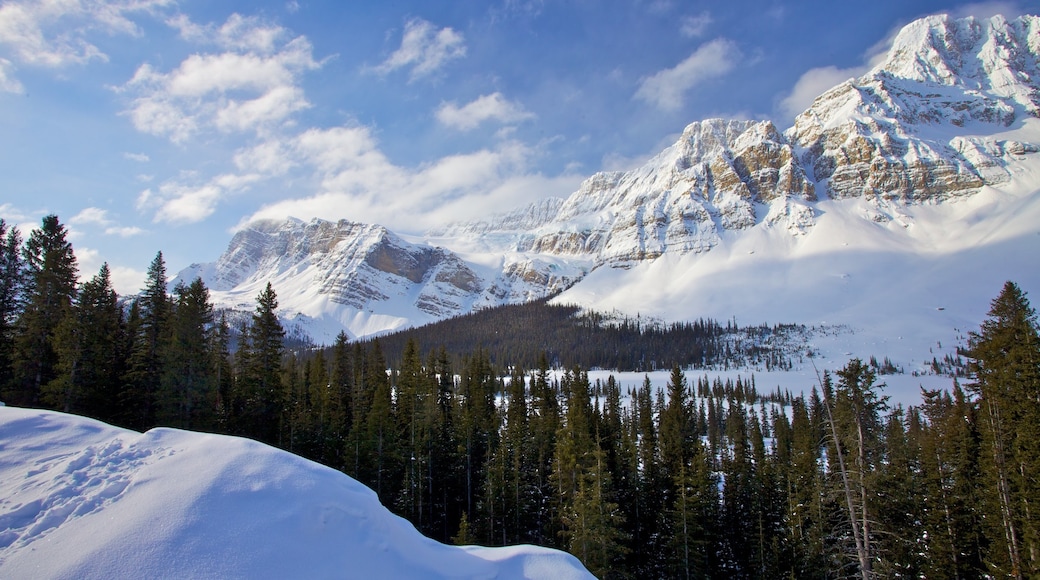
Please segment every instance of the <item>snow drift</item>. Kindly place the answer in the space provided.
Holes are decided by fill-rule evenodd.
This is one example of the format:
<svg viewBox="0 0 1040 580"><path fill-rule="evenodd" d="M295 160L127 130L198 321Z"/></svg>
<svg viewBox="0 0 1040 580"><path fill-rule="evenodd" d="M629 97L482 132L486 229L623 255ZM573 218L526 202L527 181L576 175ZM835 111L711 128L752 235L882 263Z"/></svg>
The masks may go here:
<svg viewBox="0 0 1040 580"><path fill-rule="evenodd" d="M575 557L559 551L531 546L496 548L446 546L422 536L408 523L380 505L374 492L344 474L271 447L246 439L160 428L141 434L80 417L47 411L0 407L0 577L12 578L592 578Z"/></svg>

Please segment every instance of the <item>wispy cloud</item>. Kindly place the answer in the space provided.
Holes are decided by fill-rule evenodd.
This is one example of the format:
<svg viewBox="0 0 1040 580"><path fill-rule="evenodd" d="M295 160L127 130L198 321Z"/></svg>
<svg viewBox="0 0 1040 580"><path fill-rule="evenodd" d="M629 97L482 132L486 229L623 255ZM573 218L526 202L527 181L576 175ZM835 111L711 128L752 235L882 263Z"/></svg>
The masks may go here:
<svg viewBox="0 0 1040 580"><path fill-rule="evenodd" d="M407 232L417 232L433 223L473 217L516 204L517 197L529 197L534 191L541 195L565 195L574 191L580 182L581 176L546 177L531 172L532 160L540 153L536 149L515 141L505 140L493 147L462 154L446 156L417 167L406 167L395 164L382 152L372 130L363 126L343 126L327 129L312 129L281 145L279 150L290 156L294 167L317 176L320 182L314 195L279 201L268 205L243 220L243 224L258 218L284 219L287 215L308 218L316 215L331 219L344 218L380 224ZM248 156L249 160L270 158L263 154Z"/></svg>
<svg viewBox="0 0 1040 580"><path fill-rule="evenodd" d="M0 58L0 92L5 92L19 94L24 93L24 87L21 82L14 78L14 67L10 60Z"/></svg>
<svg viewBox="0 0 1040 580"><path fill-rule="evenodd" d="M450 61L464 57L466 53L466 46L462 35L449 27L439 28L425 20L416 18L406 22L401 44L386 60L371 69L377 74L386 74L404 68L410 68L410 81L432 74L437 71Z"/></svg>
<svg viewBox="0 0 1040 580"><path fill-rule="evenodd" d="M113 288L118 294L123 296L137 293L143 288L147 276L145 271L119 266L109 265L110 277ZM104 262L98 250L93 248L80 246L75 248L75 252L79 266L79 277L81 282L89 279L97 273Z"/></svg>
<svg viewBox="0 0 1040 580"><path fill-rule="evenodd" d="M674 111L682 107L686 93L702 82L725 75L734 68L740 57L740 51L734 42L726 39L717 39L702 45L687 58L674 67L660 71L642 80L634 98L642 100L663 110Z"/></svg>
<svg viewBox="0 0 1040 580"><path fill-rule="evenodd" d="M709 26L713 23L713 19L709 12L706 11L699 14L683 16L680 20L680 32L684 37L693 38L701 37L707 31Z"/></svg>
<svg viewBox="0 0 1040 580"><path fill-rule="evenodd" d="M150 161L150 157L146 154L142 153L124 152L124 158L141 163L146 163Z"/></svg>
<svg viewBox="0 0 1040 580"><path fill-rule="evenodd" d="M171 21L185 39L215 44L225 52L191 55L170 72L160 72L147 63L139 67L132 79L118 90L134 96L128 113L136 128L143 132L166 137L175 142L183 142L198 132L216 130L225 133L258 131L283 123L293 114L310 106L298 84L302 73L321 67L313 58L311 43L303 36L282 42L288 35L283 28L263 24L257 19L233 15L220 27L196 25L182 16Z"/></svg>
<svg viewBox="0 0 1040 580"><path fill-rule="evenodd" d="M791 91L780 99L779 107L782 114L788 118L793 118L808 108L814 100L828 90L849 79L857 77L867 72L868 66L864 65L859 67L841 68L830 66L811 69L802 74Z"/></svg>
<svg viewBox="0 0 1040 580"><path fill-rule="evenodd" d="M70 225L82 225L86 224L105 225L111 223L107 215L107 210L94 207L87 207L67 220Z"/></svg>
<svg viewBox="0 0 1040 580"><path fill-rule="evenodd" d="M533 113L526 111L520 104L507 100L499 91L491 94L482 96L467 104L460 106L453 102L445 103L436 111L436 119L445 126L464 131L475 129L482 123L489 120L496 120L502 123L515 123L536 117Z"/></svg>
<svg viewBox="0 0 1040 580"><path fill-rule="evenodd" d="M137 196L136 207L139 211L153 214L153 221L157 223L184 224L199 222L207 218L215 212L220 202L228 196L245 191L260 179L260 175L251 173L241 174L227 173L208 179L198 179L194 174L189 172L178 179L170 180L159 185L157 189L150 188L143 191Z"/></svg>
<svg viewBox="0 0 1040 580"><path fill-rule="evenodd" d="M961 18L969 16L973 16L979 18L988 18L999 14L1011 18L1016 15L1029 11L1023 10L1019 2L999 1L994 1L990 2L982 2L962 5L951 9L947 11L955 18Z"/></svg>
<svg viewBox="0 0 1040 580"><path fill-rule="evenodd" d="M110 35L114 34L141 35L141 30L131 18L134 14L153 13L163 7L173 5L173 0L136 0L128 2L101 2L86 0L41 1L29 0L25 1L8 1L0 5L0 44L5 45L12 51L11 57L18 62L27 65L56 68L71 65L84 64L93 60L107 60L108 56L89 40L90 32L97 31Z"/></svg>
<svg viewBox="0 0 1040 580"><path fill-rule="evenodd" d="M82 210L67 220L70 230L70 236L79 236L79 228L88 226L101 227L106 235L113 235L126 238L138 235L145 232L143 229L135 226L121 226L117 224L111 219L107 210L95 207L89 207Z"/></svg>

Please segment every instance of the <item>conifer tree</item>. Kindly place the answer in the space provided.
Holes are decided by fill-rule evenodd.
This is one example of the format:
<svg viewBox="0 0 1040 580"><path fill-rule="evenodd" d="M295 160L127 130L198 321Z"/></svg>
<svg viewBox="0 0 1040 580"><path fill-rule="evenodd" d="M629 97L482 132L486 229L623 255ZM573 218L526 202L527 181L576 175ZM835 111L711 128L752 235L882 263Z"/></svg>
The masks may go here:
<svg viewBox="0 0 1040 580"><path fill-rule="evenodd" d="M1018 578L1033 577L1040 573L1040 483L1035 476L1040 470L1040 344L1035 313L1022 290L1010 280L992 302L988 316L977 333L970 333L968 352L975 381L970 387L977 397L981 416L980 426L983 439L983 473L988 475L989 497L996 499L987 519L992 524L988 536L990 547L987 558L992 573Z"/></svg>
<svg viewBox="0 0 1040 580"><path fill-rule="evenodd" d="M239 389L243 400L241 415L238 419L241 433L268 443L277 443L282 424L287 419L284 415L286 394L281 379L281 369L284 352L284 330L276 314L278 301L272 286L269 282L257 298L257 305L239 350L242 369Z"/></svg>
<svg viewBox="0 0 1040 580"><path fill-rule="evenodd" d="M573 501L563 511L564 534L566 538L568 551L579 558L589 571L601 578L611 578L611 572L627 551L626 544L628 538L623 529L624 519L616 503L612 499L612 481L605 464L605 454L599 445L595 445L588 465L579 478Z"/></svg>
<svg viewBox="0 0 1040 580"><path fill-rule="evenodd" d="M555 515L556 503L553 499L552 477L557 436L561 421L559 405L556 390L550 380L547 358L544 352L540 356L537 372L532 376L531 385L532 398L530 426L533 443L534 478L535 494L537 499L536 515L537 543L541 545L556 546L557 519Z"/></svg>
<svg viewBox="0 0 1040 580"><path fill-rule="evenodd" d="M211 430L217 427L218 386L213 351L213 307L209 300L209 292L200 278L196 278L190 285L178 284L174 290L174 298L166 344L162 351L160 381L157 405L158 423L185 429Z"/></svg>
<svg viewBox="0 0 1040 580"><path fill-rule="evenodd" d="M886 577L921 577L923 565L922 555L927 538L922 529L921 515L924 502L920 460L921 418L917 409L904 410L898 405L888 416L883 427L883 443L882 458L876 468L876 486L877 492L876 527L886 533L878 533L876 573Z"/></svg>
<svg viewBox="0 0 1040 580"><path fill-rule="evenodd" d="M123 318L117 295L111 285L110 274L107 263L102 265L97 275L82 285L75 303L64 318L55 335L55 347L58 354L57 377L44 386L44 399L48 404L65 412L71 412L109 421L115 420L118 400L118 387L125 357L123 347Z"/></svg>
<svg viewBox="0 0 1040 580"><path fill-rule="evenodd" d="M21 235L17 227L10 226L0 217L0 395L4 394L14 378L14 362L15 326L21 311L25 273L23 268Z"/></svg>
<svg viewBox="0 0 1040 580"><path fill-rule="evenodd" d="M14 379L8 392L8 402L21 405L39 405L42 387L57 377L58 356L54 344L55 335L64 317L69 315L76 295L77 263L71 244L66 240L67 230L54 214L42 218L41 227L32 231L22 250L25 272L24 306L17 323L17 337L15 342Z"/></svg>
<svg viewBox="0 0 1040 580"><path fill-rule="evenodd" d="M668 573L666 566L667 555L674 553L667 545L671 533L665 520L665 498L669 485L662 466L659 443L659 423L655 407L652 385L648 375L644 375L644 381L635 393L633 428L638 447L637 454L640 471L637 482L636 503L633 507L632 522L630 526L633 544L647 548L632 551L633 565L638 574L654 577L661 577Z"/></svg>
<svg viewBox="0 0 1040 580"><path fill-rule="evenodd" d="M226 314L222 311L215 327L212 352L215 375L214 379L217 391L216 414L216 419L219 430L225 433L231 432L234 385L234 370L232 364L232 356L230 350L231 339L230 328Z"/></svg>
<svg viewBox="0 0 1040 580"><path fill-rule="evenodd" d="M127 375L123 382L122 405L126 412L125 422L134 429L145 430L154 426L156 418L156 393L160 385L164 352L168 340L169 320L172 304L167 291L167 280L165 263L161 252L158 252L148 268L145 288L138 299L138 315L131 327L135 332L127 368Z"/></svg>
<svg viewBox="0 0 1040 580"><path fill-rule="evenodd" d="M786 479L787 502L787 519L792 549L791 573L797 578L822 578L828 568L827 551L827 537L831 531L828 514L830 510L825 504L826 487L821 462L823 435L821 427L822 405L817 392L814 388L808 404L802 396L792 399L791 450Z"/></svg>

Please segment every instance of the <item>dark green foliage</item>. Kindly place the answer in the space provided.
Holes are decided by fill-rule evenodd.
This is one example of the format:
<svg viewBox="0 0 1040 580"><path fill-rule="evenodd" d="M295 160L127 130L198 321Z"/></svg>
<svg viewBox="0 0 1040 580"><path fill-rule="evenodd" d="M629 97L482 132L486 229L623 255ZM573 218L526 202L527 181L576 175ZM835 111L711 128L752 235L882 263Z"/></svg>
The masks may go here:
<svg viewBox="0 0 1040 580"><path fill-rule="evenodd" d="M676 365L697 368L732 365L760 365L766 368L790 366L789 354L765 345L765 339L772 335L795 331L803 327L786 325L739 328L731 324L724 326L711 320L666 325L637 318L609 319L600 313L584 311L576 306L550 305L544 299L523 304L498 306L416 328L396 332L379 338L388 360L399 361L406 345L411 341L429 348L444 348L456 358L482 349L493 364L536 368L542 356L556 366L576 365L585 368L609 368L621 371L649 371ZM732 345L738 338L757 338L736 349Z"/></svg>
<svg viewBox="0 0 1040 580"><path fill-rule="evenodd" d="M162 254L158 252L148 268L146 286L137 300L127 326L132 340L126 375L123 380L121 399L123 410L123 423L132 428L143 430L156 423L156 392L162 376L163 350L168 340L169 320L172 304L166 290L167 282L166 269Z"/></svg>
<svg viewBox="0 0 1040 580"><path fill-rule="evenodd" d="M1036 514L1040 504L1040 482L1035 475L1040 472L1040 338L1037 331L1036 315L1021 289L1012 282L1007 282L995 300L979 332L971 334L968 351L975 380L969 387L978 398L983 451L980 456L988 490L989 511L986 560L991 573L1021 578L1040 575L1040 520Z"/></svg>
<svg viewBox="0 0 1040 580"><path fill-rule="evenodd" d="M243 342L239 347L240 373L235 389L237 404L234 414L235 430L241 434L269 443L283 443L284 428L289 419L281 373L284 351L283 340L285 332L276 314L278 304L277 297L270 283L257 297L257 305Z"/></svg>
<svg viewBox="0 0 1040 580"><path fill-rule="evenodd" d="M42 387L58 378L58 353L55 347L55 337L65 317L70 315L76 294L77 262L70 243L66 240L67 230L53 214L44 217L40 228L32 231L22 250L22 258L25 270L22 310L17 320L13 362L14 372L6 397L10 403L35 406L41 402Z"/></svg>
<svg viewBox="0 0 1040 580"><path fill-rule="evenodd" d="M24 288L25 273L22 260L21 234L16 227L9 227L4 220L0 218L0 393L5 393L7 387L11 385L14 378L14 353L17 321L21 313Z"/></svg>
<svg viewBox="0 0 1040 580"><path fill-rule="evenodd" d="M43 387L43 402L64 411L85 415L109 421L117 420L118 385L124 369L125 356L123 335L124 329L122 310L111 284L108 266L104 264L97 275L82 285L75 304L70 307L55 334L54 344L58 357L58 376Z"/></svg>
<svg viewBox="0 0 1040 580"><path fill-rule="evenodd" d="M603 578L1032 578L1040 574L1037 513L1040 460L1040 342L1035 314L1020 288L1008 282L964 352L972 380L966 393L955 381L950 390L923 391L920 407L888 409L876 380L886 366L853 360L802 395L759 392L754 379L687 379L687 370L710 359L709 353L732 328L705 323L668 329L607 325L595 315L576 316L573 309L542 305L479 315L499 326L495 336L477 331L489 348L455 341L445 326L428 343L414 334L362 342L350 342L344 334L328 349L287 349L272 286L260 293L253 316L241 325L239 350L232 356L232 333L224 316L215 316L202 280L179 286L168 296L161 252L152 263L143 294L121 307L106 266L77 289L75 260L58 219L50 215L22 248L17 232L0 223L0 365L6 402L49 406L143 429L163 424L251 436L337 468L376 490L381 500L434 540L485 544L531 543L568 549ZM636 361L636 366L669 361L669 382L622 392L614 377L592 383L582 364L554 372L550 359ZM684 363L680 355L694 335L706 339L698 362ZM633 340L643 355L616 348L599 351L607 340ZM658 350L663 336L679 341L668 349ZM565 348L534 348L559 339ZM503 322L502 312L515 315L517 324Z"/></svg>
<svg viewBox="0 0 1040 580"><path fill-rule="evenodd" d="M213 309L210 303L208 290L200 279L196 278L189 286L179 284L174 290L173 310L170 320L167 342L161 352L163 357L158 396L157 420L161 424L196 430L212 430L217 427L218 397L218 361L210 354L218 336L213 329L214 320Z"/></svg>

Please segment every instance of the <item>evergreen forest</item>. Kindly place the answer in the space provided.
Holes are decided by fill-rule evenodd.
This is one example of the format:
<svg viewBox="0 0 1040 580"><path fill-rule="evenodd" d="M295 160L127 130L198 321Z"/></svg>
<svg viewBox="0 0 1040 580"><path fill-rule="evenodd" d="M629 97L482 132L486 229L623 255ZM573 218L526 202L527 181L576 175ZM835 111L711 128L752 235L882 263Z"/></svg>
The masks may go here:
<svg viewBox="0 0 1040 580"><path fill-rule="evenodd" d="M854 359L800 393L759 391L753 379L711 380L694 376L699 365L724 363L726 326L709 321L654 329L639 344L640 324L622 323L588 345L635 339L647 357L618 357L605 346L600 359L552 344L557 329L605 326L561 307L530 309L550 321L550 327L479 325L465 346L445 343L453 330L354 342L343 334L328 348L289 349L277 314L278 298L270 284L256 298L255 311L235 328L213 307L201 279L169 291L162 253L150 263L145 286L138 295L121 299L113 289L107 264L82 284L66 228L52 214L26 237L0 219L0 400L12 405L39 407L84 415L138 430L165 426L250 437L328 465L373 488L383 504L438 541L492 545L531 543L569 550L600 578L1035 578L1040 572L1040 400L1040 337L1035 312L1020 287L1008 281L992 301L988 315L963 348L967 374L945 390L922 390L920 406L889 406L876 364ZM623 390L613 378L590 381L587 368L611 363L644 370L649 359L672 370L665 384ZM653 346L667 332L688 332L703 339L686 354ZM515 333L538 335L535 347L506 346L491 336Z"/></svg>

